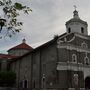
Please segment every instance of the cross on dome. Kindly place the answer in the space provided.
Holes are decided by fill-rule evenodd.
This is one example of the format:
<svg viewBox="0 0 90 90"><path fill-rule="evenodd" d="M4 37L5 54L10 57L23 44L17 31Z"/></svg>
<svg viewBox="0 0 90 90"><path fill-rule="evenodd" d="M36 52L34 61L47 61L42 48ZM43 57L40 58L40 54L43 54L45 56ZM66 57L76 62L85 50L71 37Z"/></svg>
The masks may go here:
<svg viewBox="0 0 90 90"><path fill-rule="evenodd" d="M75 5L74 4L74 9L75 9L73 13L74 14L73 17L79 19L78 11L76 10L77 6Z"/></svg>
<svg viewBox="0 0 90 90"><path fill-rule="evenodd" d="M74 7L75 11L77 7L75 4Z"/></svg>

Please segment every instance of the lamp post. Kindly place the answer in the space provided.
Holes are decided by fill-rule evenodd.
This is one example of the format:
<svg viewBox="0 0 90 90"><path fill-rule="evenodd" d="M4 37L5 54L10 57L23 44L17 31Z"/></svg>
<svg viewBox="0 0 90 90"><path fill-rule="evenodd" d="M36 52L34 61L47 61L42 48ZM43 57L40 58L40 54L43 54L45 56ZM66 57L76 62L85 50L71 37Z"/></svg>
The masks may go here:
<svg viewBox="0 0 90 90"><path fill-rule="evenodd" d="M43 74L42 79L42 89L45 90L45 74Z"/></svg>
<svg viewBox="0 0 90 90"><path fill-rule="evenodd" d="M74 80L75 90L78 90L78 74L74 74Z"/></svg>

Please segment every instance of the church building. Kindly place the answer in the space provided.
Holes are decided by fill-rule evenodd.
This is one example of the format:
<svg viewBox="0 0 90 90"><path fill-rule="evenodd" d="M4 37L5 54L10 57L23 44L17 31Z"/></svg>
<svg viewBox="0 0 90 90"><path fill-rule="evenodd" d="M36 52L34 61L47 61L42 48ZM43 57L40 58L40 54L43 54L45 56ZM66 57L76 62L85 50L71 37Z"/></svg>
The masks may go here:
<svg viewBox="0 0 90 90"><path fill-rule="evenodd" d="M30 46L26 45L25 39L24 38L23 43L15 47L8 50L8 55L11 55L13 58L11 58L9 63L10 67L10 70L14 71L16 74L16 87L21 90L86 90L84 89L89 90L90 88L90 37L88 34L88 23L80 19L77 9L73 13L73 18L66 22L66 32L63 34L59 36L55 36L51 41L47 42L40 46L34 49ZM15 57L12 56L17 56Z"/></svg>

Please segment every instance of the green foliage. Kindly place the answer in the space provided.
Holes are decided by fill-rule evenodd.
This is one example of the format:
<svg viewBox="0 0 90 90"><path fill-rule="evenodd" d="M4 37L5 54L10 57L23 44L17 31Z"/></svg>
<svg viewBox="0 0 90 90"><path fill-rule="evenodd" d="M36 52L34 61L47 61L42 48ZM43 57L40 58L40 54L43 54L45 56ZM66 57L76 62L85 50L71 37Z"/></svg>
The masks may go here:
<svg viewBox="0 0 90 90"><path fill-rule="evenodd" d="M22 6L22 4L16 2L14 5L15 8L19 10L21 10L25 8L26 8L26 6Z"/></svg>
<svg viewBox="0 0 90 90"><path fill-rule="evenodd" d="M10 37L14 34L20 32L21 28L21 27L23 24L23 22L19 21L18 21L17 17L20 16L20 11L23 11L25 15L26 14L30 14L28 13L32 11L31 8L18 2L13 3L13 0L0 0L0 7L4 8L2 9L3 11L6 22L6 23L1 22L0 24L1 27L0 32L4 29L1 28L4 26L6 27L6 30L9 37L10 35ZM1 21L2 17L0 20ZM3 23L3 26L2 25Z"/></svg>
<svg viewBox="0 0 90 90"><path fill-rule="evenodd" d="M14 72L10 71L1 71L0 74L0 86L5 87L13 86L15 84L16 78L16 74Z"/></svg>

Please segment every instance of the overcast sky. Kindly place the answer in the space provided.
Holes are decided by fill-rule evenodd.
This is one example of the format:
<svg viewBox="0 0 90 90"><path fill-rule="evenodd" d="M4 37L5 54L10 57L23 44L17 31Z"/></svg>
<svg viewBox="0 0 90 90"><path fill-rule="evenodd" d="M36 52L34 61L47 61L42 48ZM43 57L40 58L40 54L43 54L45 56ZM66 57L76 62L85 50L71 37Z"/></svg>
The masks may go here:
<svg viewBox="0 0 90 90"><path fill-rule="evenodd" d="M60 35L66 31L65 22L72 18L73 17L73 13L74 9L73 5L76 5L77 6L77 10L79 13L80 18L83 20L87 21L88 25L88 31L90 35L90 24L89 26L90 22L90 0L31 0L31 1L29 0L23 0L23 1L21 0L22 3L26 3L24 4L29 5L29 2L27 1L30 1L31 5L30 3L30 6L33 11L29 14L31 15L23 15L23 13L20 17L20 20L24 22L24 26L21 28L23 29L20 33L15 36L14 36L10 39L6 39L4 38L0 40L0 51L2 52L9 49L10 48L16 45L21 43L23 38L25 37L27 42L30 46L34 47L34 48L48 41L49 40L51 40L54 36L55 35ZM20 1L20 0L16 0L19 1Z"/></svg>

